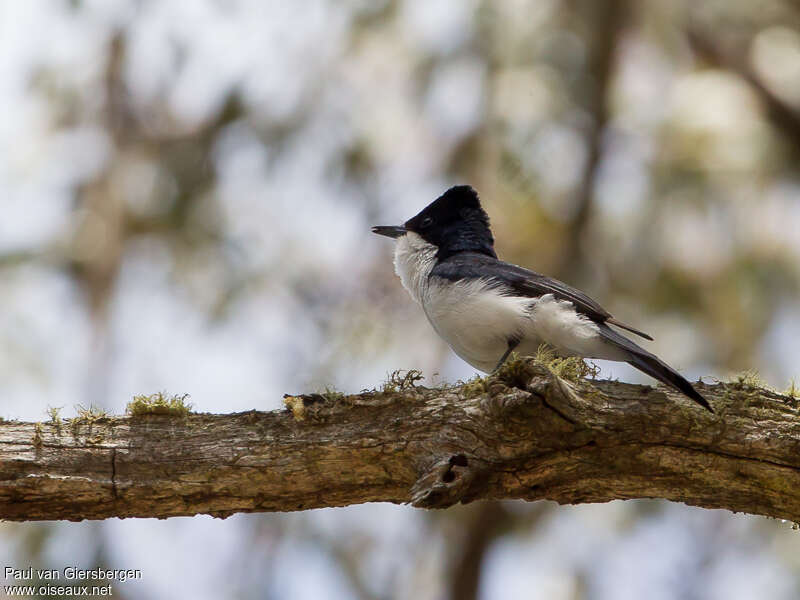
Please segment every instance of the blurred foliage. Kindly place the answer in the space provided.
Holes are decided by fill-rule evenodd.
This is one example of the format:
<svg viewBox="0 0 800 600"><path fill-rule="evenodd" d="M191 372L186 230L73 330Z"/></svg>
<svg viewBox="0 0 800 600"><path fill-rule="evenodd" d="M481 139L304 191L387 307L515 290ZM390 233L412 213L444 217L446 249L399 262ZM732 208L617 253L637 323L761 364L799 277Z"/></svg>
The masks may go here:
<svg viewBox="0 0 800 600"><path fill-rule="evenodd" d="M780 330L797 319L800 245L800 184L797 166L800 124L800 7L796 2L570 0L318 2L292 4L212 1L169 6L154 2L55 2L37 13L3 7L22 37L8 36L5 49L18 68L5 74L10 118L2 134L0 173L11 223L0 227L0 289L7 317L0 322L1 370L69 397L58 362L78 348L44 353L50 335L70 337L56 328L84 313L86 381L72 400L103 404L139 327L123 309L129 296L138 303L132 314L144 320L153 309L145 284L156 274L155 287L207 321L208 336L231 323L263 350L276 386L357 389L376 374L411 365L452 375L448 352L430 333L389 269L389 250L368 237L368 224L410 217L451 183L471 182L482 194L502 257L583 287L624 320L646 328L657 339L654 349L699 376L755 367L780 388L798 367ZM308 543L337 563L350 591L361 598L410 597L473 598L481 586L480 569L491 552L537 535L556 512L550 505L481 505L416 517L422 528L375 572L367 571L370 553L389 551L374 529L318 530L313 516L250 518L252 553L270 563L285 545ZM796 542L771 542L777 528L762 520L748 520L745 534L710 515L697 530L708 532L683 583L672 582L664 598L679 595L713 571L715 557L732 538L784 561L797 591ZM79 308L49 322L31 308L37 275L63 274L74 288ZM548 581L559 580L551 597L608 598L596 566L577 559ZM1 535L16 541L16 557L41 565L48 541L70 531L8 524ZM618 535L669 510L660 503L626 503L614 522ZM62 43L61 52L13 52L47 15L44 30ZM259 565L257 581L244 575L238 597L281 596L269 583L270 569ZM155 362L166 345L145 340L152 353ZM255 314L269 314L286 327L256 321ZM276 330L285 336L268 346Z"/></svg>

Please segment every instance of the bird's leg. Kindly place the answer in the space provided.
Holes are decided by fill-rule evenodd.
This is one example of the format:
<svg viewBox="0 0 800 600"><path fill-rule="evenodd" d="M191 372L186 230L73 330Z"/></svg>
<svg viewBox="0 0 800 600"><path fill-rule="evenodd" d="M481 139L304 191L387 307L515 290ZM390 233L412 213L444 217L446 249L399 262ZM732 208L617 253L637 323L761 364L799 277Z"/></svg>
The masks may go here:
<svg viewBox="0 0 800 600"><path fill-rule="evenodd" d="M512 338L508 340L508 345L507 349L500 359L496 366L491 373L495 373L503 364L511 353L519 344L520 340L516 338Z"/></svg>

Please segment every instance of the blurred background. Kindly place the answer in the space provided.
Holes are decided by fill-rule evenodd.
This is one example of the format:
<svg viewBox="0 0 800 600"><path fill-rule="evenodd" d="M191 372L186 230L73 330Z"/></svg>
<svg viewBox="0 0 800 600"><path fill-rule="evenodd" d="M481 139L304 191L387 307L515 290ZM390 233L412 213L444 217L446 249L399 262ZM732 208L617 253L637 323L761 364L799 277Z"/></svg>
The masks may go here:
<svg viewBox="0 0 800 600"><path fill-rule="evenodd" d="M752 367L779 390L800 374L800 172L800 4L790 0L359 0L237 1L0 0L0 395L4 419L44 420L48 405L73 417L77 403L122 413L131 395L159 391L190 394L196 410L215 412L280 409L282 393L372 388L395 369L420 368L433 383L468 378L475 373L440 341L393 274L390 241L370 234L370 225L399 223L416 213L451 184L470 183L479 190L492 220L500 257L580 286L620 318L655 335L650 348L691 378L719 377ZM656 501L631 501L571 508L542 503L483 503L433 513L389 505L235 517L0 525L0 557L4 566L140 568L143 578L113 587L121 598L424 599L788 599L800 596L800 535L786 523ZM638 382L649 381L625 366L603 364L603 376Z"/></svg>

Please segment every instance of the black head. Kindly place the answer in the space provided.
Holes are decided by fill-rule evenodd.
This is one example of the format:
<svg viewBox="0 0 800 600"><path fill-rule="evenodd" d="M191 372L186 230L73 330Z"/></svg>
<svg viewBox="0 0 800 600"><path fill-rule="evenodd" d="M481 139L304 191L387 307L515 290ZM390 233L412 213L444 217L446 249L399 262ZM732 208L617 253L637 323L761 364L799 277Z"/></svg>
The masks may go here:
<svg viewBox="0 0 800 600"><path fill-rule="evenodd" d="M493 240L487 215L481 206L477 192L471 186L464 185L452 187L401 227L374 227L373 232L392 237L398 237L409 231L419 234L424 240L438 247L437 259L442 260L459 252L470 251L483 253L496 258L493 246Z"/></svg>

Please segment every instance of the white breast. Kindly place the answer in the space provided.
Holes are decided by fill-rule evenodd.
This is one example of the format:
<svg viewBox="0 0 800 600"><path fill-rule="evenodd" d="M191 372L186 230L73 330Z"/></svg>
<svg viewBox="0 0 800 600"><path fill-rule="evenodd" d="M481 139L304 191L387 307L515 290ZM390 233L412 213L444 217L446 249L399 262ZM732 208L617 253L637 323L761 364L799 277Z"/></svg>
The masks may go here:
<svg viewBox="0 0 800 600"><path fill-rule="evenodd" d="M439 334L461 358L476 368L485 372L493 370L507 349L509 339L524 336L530 321L528 314L529 299L504 295L486 280L476 279L454 282L433 278L423 298L423 307L429 320Z"/></svg>
<svg viewBox="0 0 800 600"><path fill-rule="evenodd" d="M400 278L403 286L417 303L422 303L422 298L427 287L429 275L436 263L437 247L424 240L421 236L413 232L409 232L396 240L394 260L395 271Z"/></svg>

